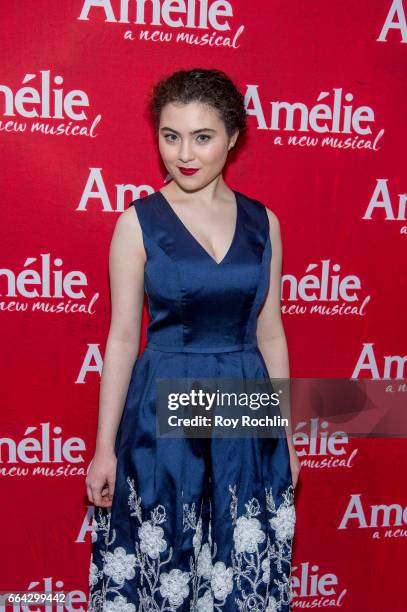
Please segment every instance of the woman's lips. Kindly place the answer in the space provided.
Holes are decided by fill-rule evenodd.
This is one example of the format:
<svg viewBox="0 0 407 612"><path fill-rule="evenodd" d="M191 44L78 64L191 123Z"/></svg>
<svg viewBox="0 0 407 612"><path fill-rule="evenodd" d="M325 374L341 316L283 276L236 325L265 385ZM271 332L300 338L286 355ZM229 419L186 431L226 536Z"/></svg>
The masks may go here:
<svg viewBox="0 0 407 612"><path fill-rule="evenodd" d="M180 172L185 175L192 175L196 173L199 169L200 168L189 168L179 167Z"/></svg>

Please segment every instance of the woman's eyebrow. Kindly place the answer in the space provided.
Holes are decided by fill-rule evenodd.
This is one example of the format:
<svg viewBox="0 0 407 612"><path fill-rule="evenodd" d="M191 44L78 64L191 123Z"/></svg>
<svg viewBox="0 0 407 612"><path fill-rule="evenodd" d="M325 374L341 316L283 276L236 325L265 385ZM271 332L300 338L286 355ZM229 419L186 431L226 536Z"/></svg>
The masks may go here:
<svg viewBox="0 0 407 612"><path fill-rule="evenodd" d="M189 133L194 134L205 131L205 132L209 131L210 132L216 132L216 130L215 129L207 128L203 128L195 130L194 130ZM180 133L174 129L165 126L161 128L160 131L167 130L173 132L178 135L180 135Z"/></svg>

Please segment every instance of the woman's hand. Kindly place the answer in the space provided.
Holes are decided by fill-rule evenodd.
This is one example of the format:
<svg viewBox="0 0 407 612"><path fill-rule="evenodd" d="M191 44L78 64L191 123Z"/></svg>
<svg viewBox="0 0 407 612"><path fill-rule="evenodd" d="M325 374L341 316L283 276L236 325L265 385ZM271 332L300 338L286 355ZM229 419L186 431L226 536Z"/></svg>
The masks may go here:
<svg viewBox="0 0 407 612"><path fill-rule="evenodd" d="M86 479L87 494L90 502L97 506L106 508L111 507L114 491L116 474L117 458L113 450L112 452L95 453L90 465Z"/></svg>
<svg viewBox="0 0 407 612"><path fill-rule="evenodd" d="M301 467L301 464L299 459L294 445L292 441L290 436L288 436L287 439L289 451L290 459L290 465L292 477L293 486L294 490L297 484Z"/></svg>
<svg viewBox="0 0 407 612"><path fill-rule="evenodd" d="M290 454L290 464L292 477L293 485L294 490L297 484L301 467L301 464L296 453L295 452L295 456Z"/></svg>

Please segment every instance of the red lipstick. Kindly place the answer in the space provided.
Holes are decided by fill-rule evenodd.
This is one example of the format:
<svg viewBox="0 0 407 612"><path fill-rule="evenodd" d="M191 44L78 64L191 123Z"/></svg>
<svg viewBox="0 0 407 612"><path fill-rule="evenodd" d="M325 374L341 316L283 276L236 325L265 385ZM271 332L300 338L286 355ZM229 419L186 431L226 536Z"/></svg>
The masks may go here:
<svg viewBox="0 0 407 612"><path fill-rule="evenodd" d="M177 168L179 169L181 173L187 176L195 174L199 169L200 168L192 168L181 167Z"/></svg>

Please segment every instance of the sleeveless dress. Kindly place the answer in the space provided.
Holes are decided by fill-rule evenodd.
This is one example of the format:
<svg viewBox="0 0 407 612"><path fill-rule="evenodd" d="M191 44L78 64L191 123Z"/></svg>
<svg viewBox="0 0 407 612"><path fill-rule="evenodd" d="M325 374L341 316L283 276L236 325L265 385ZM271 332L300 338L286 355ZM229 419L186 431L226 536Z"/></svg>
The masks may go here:
<svg viewBox="0 0 407 612"><path fill-rule="evenodd" d="M162 193L158 191L131 202L140 222L147 259L145 266L145 288L151 320L148 326L146 347L134 363L124 408L116 439L117 470L113 500L110 508L95 507L92 525L92 552L89 574L88 611L128 612L189 611L264 612L289 611L292 599L291 576L292 543L295 529L294 493L286 438L164 438L156 436L156 378L205 377L268 379L267 367L256 342L257 316L267 293L272 249L267 211L261 202L234 190L237 214L234 238L225 256L218 264L191 234Z"/></svg>

